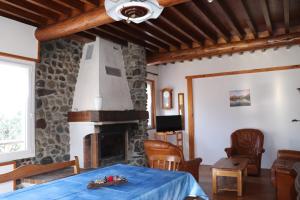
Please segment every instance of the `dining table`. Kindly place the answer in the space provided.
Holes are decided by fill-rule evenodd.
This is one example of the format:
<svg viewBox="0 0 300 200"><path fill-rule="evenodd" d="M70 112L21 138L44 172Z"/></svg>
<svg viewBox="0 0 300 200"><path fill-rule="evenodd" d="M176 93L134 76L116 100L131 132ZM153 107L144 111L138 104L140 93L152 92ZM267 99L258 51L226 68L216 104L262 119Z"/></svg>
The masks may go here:
<svg viewBox="0 0 300 200"><path fill-rule="evenodd" d="M117 164L112 166L97 169L69 177L42 184L32 186L1 195L0 196L0 200L81 200L183 200L189 196L200 197L201 199L208 200L208 197L193 176L187 172L175 171L171 171L121 164ZM102 179L106 176L119 176L127 178L127 182L123 184L104 187L96 189L88 189L88 184L92 181Z"/></svg>

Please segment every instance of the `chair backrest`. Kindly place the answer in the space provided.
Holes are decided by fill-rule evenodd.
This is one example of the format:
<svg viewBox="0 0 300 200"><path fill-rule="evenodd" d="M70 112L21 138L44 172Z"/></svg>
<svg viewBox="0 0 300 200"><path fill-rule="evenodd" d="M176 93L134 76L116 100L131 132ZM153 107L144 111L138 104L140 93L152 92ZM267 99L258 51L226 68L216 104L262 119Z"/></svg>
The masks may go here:
<svg viewBox="0 0 300 200"><path fill-rule="evenodd" d="M231 141L232 147L234 152L240 155L253 155L263 148L264 139L264 135L263 134L260 130L256 129L239 129L232 133L231 137Z"/></svg>
<svg viewBox="0 0 300 200"><path fill-rule="evenodd" d="M13 191L16 189L16 181L12 180L13 181L9 181L4 183L0 183L0 194ZM14 161L10 161L12 162L8 162L0 163L0 175L6 173L13 171L16 167L16 162Z"/></svg>
<svg viewBox="0 0 300 200"><path fill-rule="evenodd" d="M19 167L10 172L3 174L0 175L0 183L4 183L9 181L16 180L28 177L46 173L62 169L67 168L72 166L74 169L74 174L79 174L80 170L78 158L76 155L74 160L64 162L48 164L44 165L28 165Z"/></svg>
<svg viewBox="0 0 300 200"><path fill-rule="evenodd" d="M151 168L156 168L170 170L178 170L180 163L184 162L183 154L180 148L168 142L156 140L145 140L144 142L144 146L147 157Z"/></svg>
<svg viewBox="0 0 300 200"><path fill-rule="evenodd" d="M180 163L181 163L181 159L179 156L171 155L152 155L148 157L149 162L149 166L152 168L154 168L168 170L178 171Z"/></svg>

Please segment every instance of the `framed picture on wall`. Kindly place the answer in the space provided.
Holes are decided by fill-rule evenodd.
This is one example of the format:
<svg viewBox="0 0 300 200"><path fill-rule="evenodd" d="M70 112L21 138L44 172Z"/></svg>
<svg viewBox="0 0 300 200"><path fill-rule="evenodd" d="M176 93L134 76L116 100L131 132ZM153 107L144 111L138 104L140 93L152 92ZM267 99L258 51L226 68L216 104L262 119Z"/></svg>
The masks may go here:
<svg viewBox="0 0 300 200"><path fill-rule="evenodd" d="M244 90L233 90L229 91L230 99L230 107L247 106L251 106L250 91L250 89L246 89Z"/></svg>
<svg viewBox="0 0 300 200"><path fill-rule="evenodd" d="M169 88L164 88L164 90L163 88L161 92L162 100L162 109L171 109L173 108L172 101L172 92L173 90Z"/></svg>
<svg viewBox="0 0 300 200"><path fill-rule="evenodd" d="M185 114L184 99L184 93L178 93L178 114L181 115L182 121L182 128L184 131L185 127Z"/></svg>

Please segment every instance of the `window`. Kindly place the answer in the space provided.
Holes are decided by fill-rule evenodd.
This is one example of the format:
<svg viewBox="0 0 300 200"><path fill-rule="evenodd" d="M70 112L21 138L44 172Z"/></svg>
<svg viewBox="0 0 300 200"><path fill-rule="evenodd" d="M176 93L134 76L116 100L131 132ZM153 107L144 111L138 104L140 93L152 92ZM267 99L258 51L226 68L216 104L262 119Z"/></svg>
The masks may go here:
<svg viewBox="0 0 300 200"><path fill-rule="evenodd" d="M34 156L35 151L34 146L34 80L34 65L32 64L16 63L8 61L0 60L0 91L1 95L0 102L0 162L30 157Z"/></svg>
<svg viewBox="0 0 300 200"><path fill-rule="evenodd" d="M146 88L147 96L147 110L149 114L148 127L150 129L154 129L155 127L155 115L156 117L155 110L156 109L155 102L155 88L154 81L152 80L147 80L147 90Z"/></svg>

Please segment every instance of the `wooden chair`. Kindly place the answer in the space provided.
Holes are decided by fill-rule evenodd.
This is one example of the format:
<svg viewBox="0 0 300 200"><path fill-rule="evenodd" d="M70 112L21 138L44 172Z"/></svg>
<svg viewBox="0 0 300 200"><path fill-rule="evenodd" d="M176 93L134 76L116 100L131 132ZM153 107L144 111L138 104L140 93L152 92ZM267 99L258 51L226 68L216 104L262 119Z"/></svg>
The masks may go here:
<svg viewBox="0 0 300 200"><path fill-rule="evenodd" d="M172 160L171 157L173 156L178 158L179 156L180 160L178 170L179 171L185 171L191 173L198 182L199 176L199 167L202 160L201 158L197 158L192 160L186 161L184 159L183 153L181 149L175 145L171 143L163 141L155 140L145 140L144 142L144 146L147 157L149 161L149 165L151 168L152 164L151 163L153 159L159 157L157 158L163 159L167 161L168 159ZM173 162L175 162L175 158L173 158Z"/></svg>
<svg viewBox="0 0 300 200"><path fill-rule="evenodd" d="M174 155L151 155L148 157L149 165L152 169L153 168L169 170L178 171L181 160L182 159L178 156Z"/></svg>
<svg viewBox="0 0 300 200"><path fill-rule="evenodd" d="M68 161L59 163L55 163L43 165L38 165L38 164L22 166L17 168L10 172L3 174L0 175L0 183L5 183L9 181L14 181L28 177L29 177L42 174L59 170L67 168L72 166L74 169L74 174L79 174L80 170L78 158L79 157L75 156L75 160Z"/></svg>
<svg viewBox="0 0 300 200"><path fill-rule="evenodd" d="M6 173L13 171L16 167L16 162L14 161L10 161L12 162L8 162L0 163L0 175ZM16 181L8 181L10 182L0 183L0 194L13 191L16 189Z"/></svg>

